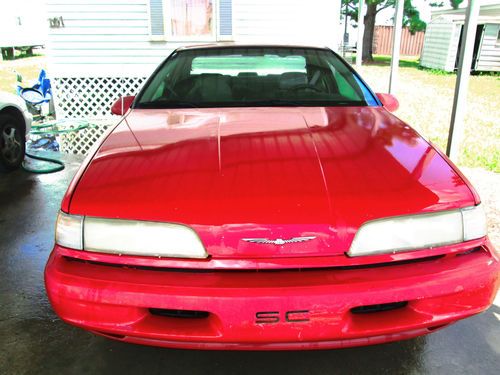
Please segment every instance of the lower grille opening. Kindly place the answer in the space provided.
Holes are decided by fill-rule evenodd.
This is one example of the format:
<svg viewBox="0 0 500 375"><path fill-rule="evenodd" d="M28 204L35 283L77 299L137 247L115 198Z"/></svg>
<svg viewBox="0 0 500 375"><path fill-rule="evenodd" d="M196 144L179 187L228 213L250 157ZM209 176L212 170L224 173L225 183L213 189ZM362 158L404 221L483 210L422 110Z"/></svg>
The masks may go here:
<svg viewBox="0 0 500 375"><path fill-rule="evenodd" d="M360 314L373 313L393 310L401 308L406 307L408 303L407 301L402 301L404 302L397 302L381 304L368 305L356 307L351 309L350 311L354 314Z"/></svg>
<svg viewBox="0 0 500 375"><path fill-rule="evenodd" d="M201 319L209 317L209 313L205 311L189 310L165 309L154 308L150 308L149 310L151 314L159 316L176 318L193 319Z"/></svg>

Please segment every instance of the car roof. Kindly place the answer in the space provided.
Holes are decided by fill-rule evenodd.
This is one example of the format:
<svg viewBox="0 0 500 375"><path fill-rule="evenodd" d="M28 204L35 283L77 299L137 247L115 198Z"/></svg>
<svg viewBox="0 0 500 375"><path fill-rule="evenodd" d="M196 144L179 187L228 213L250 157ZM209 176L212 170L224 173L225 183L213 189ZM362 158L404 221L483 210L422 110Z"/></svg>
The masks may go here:
<svg viewBox="0 0 500 375"><path fill-rule="evenodd" d="M304 45L296 44L278 44L272 43L268 44L264 43L255 44L249 43L225 42L219 42L215 43L210 43L190 45L180 47L175 50L178 51L189 50L206 49L229 48L293 48L310 49L314 49L329 50L329 48L325 46Z"/></svg>

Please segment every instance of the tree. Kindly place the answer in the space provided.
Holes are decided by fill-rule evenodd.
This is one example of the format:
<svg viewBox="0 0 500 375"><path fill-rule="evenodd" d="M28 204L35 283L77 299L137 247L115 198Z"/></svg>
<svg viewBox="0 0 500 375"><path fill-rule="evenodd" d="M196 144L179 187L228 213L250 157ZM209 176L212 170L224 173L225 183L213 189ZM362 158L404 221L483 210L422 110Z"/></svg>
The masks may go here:
<svg viewBox="0 0 500 375"><path fill-rule="evenodd" d="M363 61L373 61L373 41L375 26L375 22L377 14L384 9L391 7L394 8L396 0L366 0L366 5L367 9L364 18L364 23L363 46L362 57ZM420 19L420 13L412 4L412 0L404 0L403 25L409 27L410 32L420 31L425 29L426 23ZM358 18L358 8L359 0L342 0L342 14L346 15L357 22ZM452 7L456 9L464 0L449 0ZM430 3L431 6L443 6L443 3Z"/></svg>
<svg viewBox="0 0 500 375"><path fill-rule="evenodd" d="M454 8L452 9L457 9L459 6L464 0L450 0L450 5Z"/></svg>
<svg viewBox="0 0 500 375"><path fill-rule="evenodd" d="M450 6L454 9L458 9L460 5L464 0L449 0L450 4ZM440 7L444 6L444 2L442 1L440 2L434 2L430 3L430 6L433 7Z"/></svg>

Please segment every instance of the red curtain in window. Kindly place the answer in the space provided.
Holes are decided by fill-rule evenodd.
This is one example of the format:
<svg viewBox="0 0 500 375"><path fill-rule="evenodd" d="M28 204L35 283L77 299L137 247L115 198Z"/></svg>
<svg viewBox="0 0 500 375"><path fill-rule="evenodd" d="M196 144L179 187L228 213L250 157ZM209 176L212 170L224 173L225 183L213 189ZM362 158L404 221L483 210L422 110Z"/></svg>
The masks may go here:
<svg viewBox="0 0 500 375"><path fill-rule="evenodd" d="M171 0L171 10L172 36L207 36L212 34L212 25L213 11L212 0Z"/></svg>

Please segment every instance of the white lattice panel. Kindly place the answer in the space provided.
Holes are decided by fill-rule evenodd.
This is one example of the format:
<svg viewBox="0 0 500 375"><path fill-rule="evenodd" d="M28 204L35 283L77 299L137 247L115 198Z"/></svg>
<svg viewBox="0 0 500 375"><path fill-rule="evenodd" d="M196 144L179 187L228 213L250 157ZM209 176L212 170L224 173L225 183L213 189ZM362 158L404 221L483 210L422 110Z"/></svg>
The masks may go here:
<svg viewBox="0 0 500 375"><path fill-rule="evenodd" d="M112 117L110 110L112 103L121 96L137 94L147 77L64 77L64 78L54 78L54 102L56 110L56 114L58 118L76 118L100 119Z"/></svg>
<svg viewBox="0 0 500 375"><path fill-rule="evenodd" d="M83 118L97 125L77 132L66 134L60 137L60 143L61 151L74 154L85 154L107 129L111 125L116 122L117 117L111 114L110 109L115 100L121 96L136 95L147 78L142 77L65 77L63 78L55 78L53 88L55 109L57 118Z"/></svg>
<svg viewBox="0 0 500 375"><path fill-rule="evenodd" d="M89 127L80 131L63 134L58 137L58 141L60 146L60 151L72 154L86 154L91 148L101 137L105 133L108 128L116 123L117 119L108 119L110 120L98 121L93 121Z"/></svg>

